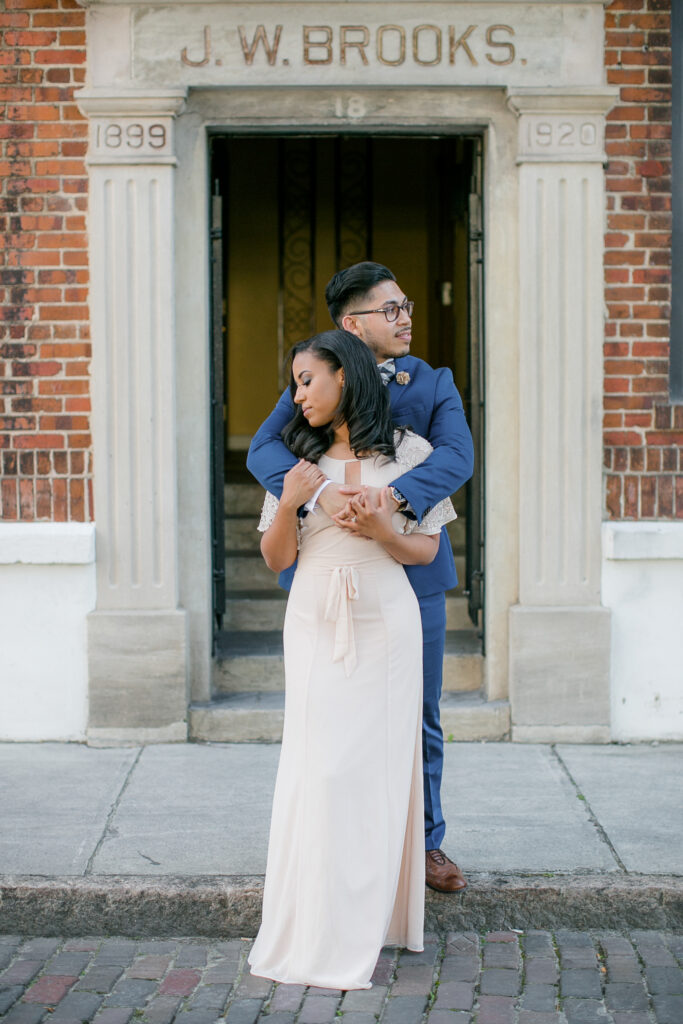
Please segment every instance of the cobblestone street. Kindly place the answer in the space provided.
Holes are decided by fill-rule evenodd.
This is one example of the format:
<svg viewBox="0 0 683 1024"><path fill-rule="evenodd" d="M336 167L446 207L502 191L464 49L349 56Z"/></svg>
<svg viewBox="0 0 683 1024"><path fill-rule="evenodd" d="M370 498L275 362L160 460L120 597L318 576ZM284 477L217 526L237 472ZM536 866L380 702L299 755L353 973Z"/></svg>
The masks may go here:
<svg viewBox="0 0 683 1024"><path fill-rule="evenodd" d="M251 976L245 961L252 940L81 938L44 938L0 937L0 1016L9 1024L35 1024L47 1020L68 1024L128 1024L129 1020L143 1024L213 1024L219 1020L232 1024L325 1024L339 1019L351 1024L561 1024L683 1024L683 935L648 931L590 933L558 930L525 932L451 933L444 939L427 935L423 954L384 950L375 970L372 990L343 992L274 984Z"/></svg>

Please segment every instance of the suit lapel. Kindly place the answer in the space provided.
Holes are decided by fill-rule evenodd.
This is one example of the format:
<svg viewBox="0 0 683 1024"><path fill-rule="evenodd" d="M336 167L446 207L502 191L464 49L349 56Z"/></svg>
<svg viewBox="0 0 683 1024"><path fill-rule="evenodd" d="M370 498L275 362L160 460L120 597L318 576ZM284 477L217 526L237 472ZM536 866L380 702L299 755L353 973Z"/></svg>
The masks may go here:
<svg viewBox="0 0 683 1024"><path fill-rule="evenodd" d="M412 381L405 385L399 385L394 377L387 386L390 390L392 410L395 420L396 418L396 412L401 409L408 395ZM409 370L407 365L407 357L395 358L396 373L405 370Z"/></svg>

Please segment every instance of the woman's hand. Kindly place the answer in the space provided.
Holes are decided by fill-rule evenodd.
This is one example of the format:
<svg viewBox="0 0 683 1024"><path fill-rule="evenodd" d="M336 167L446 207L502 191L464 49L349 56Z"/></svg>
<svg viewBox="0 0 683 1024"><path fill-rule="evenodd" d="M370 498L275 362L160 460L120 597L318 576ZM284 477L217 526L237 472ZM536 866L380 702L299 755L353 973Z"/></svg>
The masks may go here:
<svg viewBox="0 0 683 1024"><path fill-rule="evenodd" d="M378 493L376 489L364 487L359 493L351 498L343 511L333 518L337 525L348 530L356 535L370 538L382 543L394 537L395 533L392 522L392 516L395 505L388 488L382 488Z"/></svg>
<svg viewBox="0 0 683 1024"><path fill-rule="evenodd" d="M280 503L296 510L312 497L326 478L324 474L317 465L300 458L298 463L287 472L284 478L283 489Z"/></svg>

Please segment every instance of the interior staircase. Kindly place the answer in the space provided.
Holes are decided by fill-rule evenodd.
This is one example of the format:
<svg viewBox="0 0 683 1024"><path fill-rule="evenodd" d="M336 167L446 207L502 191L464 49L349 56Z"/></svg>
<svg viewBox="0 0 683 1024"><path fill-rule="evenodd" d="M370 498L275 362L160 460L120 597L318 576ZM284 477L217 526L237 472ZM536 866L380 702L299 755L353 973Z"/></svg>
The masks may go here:
<svg viewBox="0 0 683 1024"><path fill-rule="evenodd" d="M190 737L197 741L230 742L280 742L284 713L284 673L281 635L287 594L277 586L277 577L267 567L260 554L257 525L264 492L257 484L239 480L225 486L227 603L220 640L219 656L214 660L212 701L190 705ZM505 701L488 702L482 692L483 660L479 635L468 616L467 601L459 588L446 594L447 626L441 717L445 740L500 740L509 733L509 704ZM460 519L448 525L460 580L464 580L465 520Z"/></svg>

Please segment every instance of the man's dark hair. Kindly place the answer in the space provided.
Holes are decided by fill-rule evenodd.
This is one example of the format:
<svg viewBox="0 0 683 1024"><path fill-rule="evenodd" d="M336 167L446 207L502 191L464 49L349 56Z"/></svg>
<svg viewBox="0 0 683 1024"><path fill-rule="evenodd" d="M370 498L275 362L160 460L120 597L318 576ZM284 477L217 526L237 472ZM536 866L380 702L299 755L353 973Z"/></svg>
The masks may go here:
<svg viewBox="0 0 683 1024"><path fill-rule="evenodd" d="M340 328L342 316L360 301L379 283L386 280L395 281L395 276L388 268L376 262L364 261L353 265L334 274L325 290L325 297L332 320Z"/></svg>
<svg viewBox="0 0 683 1024"><path fill-rule="evenodd" d="M350 446L357 458L377 453L395 459L394 437L389 396L370 350L358 337L344 330L330 330L316 335L295 345L291 352L291 359L301 352L309 351L329 365L331 372L344 368L344 384L339 405L331 423L318 427L311 427L298 404L294 416L282 431L283 442L298 457L316 463L333 443L335 428L344 423L348 425ZM294 399L297 387L292 374L290 381L290 392Z"/></svg>

